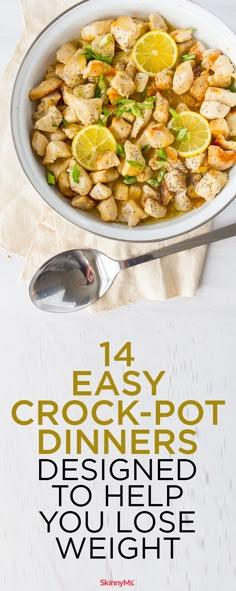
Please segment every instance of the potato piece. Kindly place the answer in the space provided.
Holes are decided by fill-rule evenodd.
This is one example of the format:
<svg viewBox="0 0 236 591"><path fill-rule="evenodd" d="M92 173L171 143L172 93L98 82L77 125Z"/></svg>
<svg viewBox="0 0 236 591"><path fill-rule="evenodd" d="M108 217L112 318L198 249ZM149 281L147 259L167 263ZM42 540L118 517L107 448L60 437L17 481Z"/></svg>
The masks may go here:
<svg viewBox="0 0 236 591"><path fill-rule="evenodd" d="M62 82L60 79L55 77L56 78L52 78L45 80L44 80L37 86L31 89L29 93L29 97L31 101L38 100L50 94L62 86Z"/></svg>
<svg viewBox="0 0 236 591"><path fill-rule="evenodd" d="M60 110L55 106L51 106L40 119L37 120L34 126L35 128L42 131L51 133L55 132L55 130L60 124L62 120L62 116Z"/></svg>
<svg viewBox="0 0 236 591"><path fill-rule="evenodd" d="M224 137L228 137L229 133L229 128L226 119L222 118L217 118L219 119L214 119L210 121L210 127L211 133L213 137L217 137L219 135L223 135Z"/></svg>
<svg viewBox="0 0 236 591"><path fill-rule="evenodd" d="M115 152L111 151L106 151L97 158L96 163L96 169L99 170L105 170L110 169L110 168L119 166L120 162L120 161Z"/></svg>
<svg viewBox="0 0 236 591"><path fill-rule="evenodd" d="M108 35L99 35L94 38L91 44L92 50L104 57L106 57L113 58L115 54L115 43L113 35L110 33L106 34Z"/></svg>
<svg viewBox="0 0 236 591"><path fill-rule="evenodd" d="M93 184L99 183L99 182L103 183L107 183L115 181L119 176L118 170L115 168L110 168L107 170L103 170L95 172L90 173L90 177L92 181Z"/></svg>
<svg viewBox="0 0 236 591"><path fill-rule="evenodd" d="M96 84L94 83L89 83L85 84L79 85L73 88L73 94L78 97L82 98L89 99L94 97L95 87L96 89Z"/></svg>
<svg viewBox="0 0 236 591"><path fill-rule="evenodd" d="M168 146L174 142L174 135L165 127L161 124L152 124L152 126L147 129L146 132L146 143L150 145L151 147L156 148L164 148Z"/></svg>
<svg viewBox="0 0 236 591"><path fill-rule="evenodd" d="M48 143L48 139L43 134L36 130L36 131L33 132L32 141L32 147L34 151L38 156L43 157L44 157Z"/></svg>
<svg viewBox="0 0 236 591"><path fill-rule="evenodd" d="M161 204L155 199L151 197L146 197L144 200L144 210L146 214L157 219L159 219L165 217L167 212L167 208Z"/></svg>
<svg viewBox="0 0 236 591"><path fill-rule="evenodd" d="M194 80L194 76L190 61L188 61L181 63L176 69L174 74L173 83L173 89L176 94L181 95L185 93L190 89L192 85Z"/></svg>
<svg viewBox="0 0 236 591"><path fill-rule="evenodd" d="M135 77L134 80L135 85L136 87L136 91L141 93L142 92L144 91L148 82L149 78L148 74L138 72Z"/></svg>
<svg viewBox="0 0 236 591"><path fill-rule="evenodd" d="M102 220L106 222L112 221L116 221L117 217L117 206L115 200L113 196L110 196L109 198L105 200L100 202L97 207L101 216Z"/></svg>
<svg viewBox="0 0 236 591"><path fill-rule="evenodd" d="M223 173L216 170L209 170L202 178L197 184L195 188L197 195L201 197L207 201L211 201L221 190L226 184L228 180L228 177L226 173Z"/></svg>
<svg viewBox="0 0 236 591"><path fill-rule="evenodd" d="M93 201L93 199L87 196L80 196L78 195L74 197L71 202L72 206L76 207L83 210L88 211L95 207L95 201Z"/></svg>
<svg viewBox="0 0 236 591"><path fill-rule="evenodd" d="M99 35L104 35L108 33L110 33L113 21L112 19L108 19L106 20L96 21L88 24L81 29L81 38L85 41L91 41L94 39Z"/></svg>
<svg viewBox="0 0 236 591"><path fill-rule="evenodd" d="M90 195L94 200L98 200L100 201L106 199L107 199L112 195L112 191L109 187L102 183L97 183L97 184L93 186L92 190L90 191Z"/></svg>
<svg viewBox="0 0 236 591"><path fill-rule="evenodd" d="M50 141L47 146L46 151L45 158L44 156L43 164L47 165L54 162L59 158L70 158L71 156L71 146L62 141Z"/></svg>
<svg viewBox="0 0 236 591"><path fill-rule="evenodd" d="M130 135L131 129L131 125L122 118L124 117L114 117L110 126L110 130L114 136L116 140L121 140L126 138Z"/></svg>
<svg viewBox="0 0 236 591"><path fill-rule="evenodd" d="M167 25L164 20L160 14L156 13L157 14L151 14L149 18L149 23L151 31L152 30L159 30L168 31L168 29Z"/></svg>
<svg viewBox="0 0 236 591"><path fill-rule="evenodd" d="M113 194L114 192L114 197L116 200L127 201L129 197L129 187L123 183L119 181L114 185Z"/></svg>
<svg viewBox="0 0 236 591"><path fill-rule="evenodd" d="M172 82L174 74L174 72L173 71L168 69L169 68L166 68L161 71L155 76L155 83L157 88L161 90L166 90L171 88L172 86Z"/></svg>
<svg viewBox="0 0 236 591"><path fill-rule="evenodd" d="M170 33L171 37L175 40L176 43L180 43L188 41L192 38L192 29L190 28L184 28L180 29L177 29L173 31Z"/></svg>
<svg viewBox="0 0 236 591"><path fill-rule="evenodd" d="M221 148L217 146L210 145L208 149L208 165L212 168L221 171L228 169L236 163L236 153L233 151L229 150L225 151Z"/></svg>
<svg viewBox="0 0 236 591"><path fill-rule="evenodd" d="M136 88L134 83L132 79L125 73L127 72L119 71L118 71L114 77L111 82L111 86L123 97L127 98L132 94L133 94Z"/></svg>
<svg viewBox="0 0 236 591"><path fill-rule="evenodd" d="M88 174L75 160L71 159L68 166L69 178L70 186L72 190L80 195L85 196L83 195L88 195L92 188L92 182L89 175ZM73 177L73 173L75 165L77 167L79 171L79 175L78 182L75 181Z"/></svg>
<svg viewBox="0 0 236 591"><path fill-rule="evenodd" d="M208 119L225 118L228 113L229 113L230 109L231 108L223 104L218 101L203 101L200 110L201 115Z"/></svg>
<svg viewBox="0 0 236 591"><path fill-rule="evenodd" d="M147 214L141 208L134 200L130 199L122 205L118 220L119 221L123 223L128 223L129 228L130 227L134 227L142 220L146 218L147 218Z"/></svg>
<svg viewBox="0 0 236 591"><path fill-rule="evenodd" d="M138 26L132 18L128 16L120 16L117 20L113 22L111 27L111 31L116 41L120 48L126 52L129 52L134 45L140 34L140 30Z"/></svg>
<svg viewBox="0 0 236 591"><path fill-rule="evenodd" d="M73 192L70 186L69 177L69 176L68 172L64 171L65 172L62 172L58 179L58 187L61 193L65 196L69 198L71 198L75 196L76 195L74 191Z"/></svg>
<svg viewBox="0 0 236 591"><path fill-rule="evenodd" d="M69 42L64 44L58 49L58 50L56 54L57 60L59 62L66 64L76 52L77 50L76 46L73 43Z"/></svg>

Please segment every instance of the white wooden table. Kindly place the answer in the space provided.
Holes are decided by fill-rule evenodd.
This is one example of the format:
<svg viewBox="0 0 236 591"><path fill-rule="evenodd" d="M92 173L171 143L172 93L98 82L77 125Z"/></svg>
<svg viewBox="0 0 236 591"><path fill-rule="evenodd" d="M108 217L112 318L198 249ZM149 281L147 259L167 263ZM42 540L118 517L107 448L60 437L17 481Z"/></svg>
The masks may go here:
<svg viewBox="0 0 236 591"><path fill-rule="evenodd" d="M15 591L16 587L26 591L59 591L73 589L92 591L99 589L99 578L135 578L135 590L157 589L161 590L221 591L225 586L228 591L234 591L236 582L235 539L236 528L234 500L236 490L235 445L235 383L236 275L235 258L236 238L210 246L198 293L193 299L175 299L163 302L141 302L116 311L91 316L85 311L79 314L60 316L42 314L30 304L26 285L19 279L24 264L21 258L6 252L0 252L0 357L1 361L0 442L1 457L0 516L0 590ZM10 415L11 406L17 400L24 398L34 401L45 397L64 402L72 397L71 386L72 369L93 369L97 377L103 372L102 359L98 352L99 342L110 341L115 350L127 340L132 341L136 358L135 369L148 369L154 372L164 368L168 373L161 389L161 398L171 398L177 403L187 398L195 398L201 401L211 398L226 398L226 404L219 427L209 427L208 418L199 426L199 450L195 458L198 470L197 480L186 489L187 505L193 505L197 512L195 536L182 540L177 560L147 561L81 561L60 559L53 540L46 534L36 511L54 505L45 485L37 483L36 425L29 429L18 427L12 423ZM16 0L4 3L0 25L0 69L4 67L12 53L22 27L21 13ZM234 0L205 0L200 2L224 19L231 27L234 10ZM236 201L214 221L215 228L236 220Z"/></svg>

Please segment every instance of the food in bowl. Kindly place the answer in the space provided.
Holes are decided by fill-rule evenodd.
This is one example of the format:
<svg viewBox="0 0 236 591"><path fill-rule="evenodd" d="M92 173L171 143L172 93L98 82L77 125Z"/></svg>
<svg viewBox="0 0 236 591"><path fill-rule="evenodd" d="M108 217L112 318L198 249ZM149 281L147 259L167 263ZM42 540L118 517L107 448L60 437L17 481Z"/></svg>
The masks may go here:
<svg viewBox="0 0 236 591"><path fill-rule="evenodd" d="M57 51L55 63L49 67L42 82L29 92L30 99L39 101L33 117L34 125L32 147L47 169L48 184L57 185L63 196L71 200L72 206L91 212L98 212L104 222L120 222L132 227L148 221L159 221L188 212L215 198L228 181L228 170L236 163L236 94L234 90L234 67L230 59L219 49L209 49L200 41L193 38L194 30L190 27L177 29L166 23L159 14L154 14L147 21L126 16L90 23L82 28L80 39L65 43Z"/></svg>

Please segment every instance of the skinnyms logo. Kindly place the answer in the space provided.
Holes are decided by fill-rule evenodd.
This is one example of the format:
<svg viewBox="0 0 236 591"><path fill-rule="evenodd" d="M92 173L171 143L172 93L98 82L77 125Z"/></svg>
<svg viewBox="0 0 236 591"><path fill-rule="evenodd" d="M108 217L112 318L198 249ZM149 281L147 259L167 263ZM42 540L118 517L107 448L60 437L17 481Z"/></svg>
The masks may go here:
<svg viewBox="0 0 236 591"><path fill-rule="evenodd" d="M100 586L116 586L122 588L120 587L130 586L134 586L134 580L116 580L111 580L101 579L100 582Z"/></svg>

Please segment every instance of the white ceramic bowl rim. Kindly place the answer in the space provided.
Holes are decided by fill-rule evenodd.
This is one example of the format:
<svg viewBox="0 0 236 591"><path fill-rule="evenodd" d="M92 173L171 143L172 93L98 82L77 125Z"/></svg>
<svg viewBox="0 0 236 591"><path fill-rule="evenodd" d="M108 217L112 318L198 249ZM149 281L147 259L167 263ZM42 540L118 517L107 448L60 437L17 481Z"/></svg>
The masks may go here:
<svg viewBox="0 0 236 591"><path fill-rule="evenodd" d="M98 0L83 0L63 12L50 22L39 34L29 48L20 66L13 89L11 104L11 124L13 141L19 161L29 181L42 198L58 213L67 220L80 227L95 234L112 239L134 242L150 242L163 240L175 237L198 228L224 210L235 199L235 194L232 195L233 183L230 179L228 183L213 202L204 204L198 209L185 214L181 216L158 223L139 225L131 229L124 225L115 223L107 224L85 212L72 207L67 199L62 198L55 189L47 185L42 164L37 162L35 156L30 160L32 153L29 138L29 134L20 116L20 108L26 101L27 94L21 92L23 81L31 60L31 55L46 33L59 21L66 15L78 9L78 15L82 6L86 4L96 7ZM226 35L228 45L233 44L235 48L235 60L236 58L236 36L229 26L211 12L203 8L191 0L177 0L176 4L197 14L204 19L210 18L211 22L220 27L220 32ZM99 20L103 18L109 18L109 8L105 8L103 17L99 16ZM137 6L136 0L129 0L129 5L134 5L133 15ZM160 10L157 6L155 1L155 11ZM98 20L93 12L93 20ZM152 9L144 11L149 14ZM115 14L119 14L118 7ZM163 0L158 3L163 5ZM121 7L123 2L118 2ZM39 166L42 170L40 174ZM164 11L160 9L161 14Z"/></svg>

